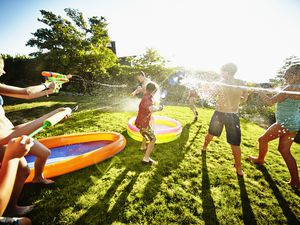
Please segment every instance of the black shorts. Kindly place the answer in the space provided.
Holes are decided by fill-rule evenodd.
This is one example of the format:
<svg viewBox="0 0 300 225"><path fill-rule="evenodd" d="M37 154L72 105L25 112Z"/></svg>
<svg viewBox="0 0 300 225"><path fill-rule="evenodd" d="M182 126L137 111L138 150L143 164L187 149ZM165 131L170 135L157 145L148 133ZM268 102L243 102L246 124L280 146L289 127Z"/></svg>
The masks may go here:
<svg viewBox="0 0 300 225"><path fill-rule="evenodd" d="M219 137L221 134L224 126L225 126L226 134L226 138L228 143L236 146L240 146L241 140L241 136L240 121L239 117L237 113L226 113L215 111L211 119L208 132L212 135L215 136Z"/></svg>

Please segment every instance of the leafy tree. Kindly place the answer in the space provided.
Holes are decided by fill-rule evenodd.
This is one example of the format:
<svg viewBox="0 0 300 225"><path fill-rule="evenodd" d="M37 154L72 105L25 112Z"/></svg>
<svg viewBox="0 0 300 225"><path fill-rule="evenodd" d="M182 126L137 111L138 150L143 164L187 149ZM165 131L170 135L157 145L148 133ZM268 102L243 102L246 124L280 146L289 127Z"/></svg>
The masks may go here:
<svg viewBox="0 0 300 225"><path fill-rule="evenodd" d="M70 20L68 20L49 11L40 10L42 17L37 20L47 25L43 28L39 28L36 32L33 33L34 38L31 38L27 43L28 46L37 47L38 50L30 55L40 58L46 62L49 70L65 73L74 73L83 74L86 72L90 72L94 75L108 75L107 70L115 65L117 58L113 52L107 47L110 42L107 30L107 23L105 17L92 17L85 21L82 13L74 9L66 8L65 11Z"/></svg>
<svg viewBox="0 0 300 225"><path fill-rule="evenodd" d="M151 79L159 83L163 83L168 77L170 75L175 72L175 70L171 68L167 68L165 63L169 62L163 58L158 52L158 51L151 48L146 50L146 52L142 55L137 57L133 57L129 58L129 62L130 61L132 66L137 70L137 72L141 70L145 72Z"/></svg>

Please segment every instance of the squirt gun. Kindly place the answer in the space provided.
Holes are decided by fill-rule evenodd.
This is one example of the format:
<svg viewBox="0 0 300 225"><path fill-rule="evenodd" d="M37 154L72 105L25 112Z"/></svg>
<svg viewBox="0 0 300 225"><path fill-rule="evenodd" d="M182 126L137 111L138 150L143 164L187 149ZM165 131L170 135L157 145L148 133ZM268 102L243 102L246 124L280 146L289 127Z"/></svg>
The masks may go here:
<svg viewBox="0 0 300 225"><path fill-rule="evenodd" d="M69 79L72 78L72 75L66 75L54 72L42 71L42 76L44 76L46 80L46 84L47 83L55 82L57 84L57 88L54 91L54 93L58 93L60 88L62 88L62 85L67 82L69 82Z"/></svg>

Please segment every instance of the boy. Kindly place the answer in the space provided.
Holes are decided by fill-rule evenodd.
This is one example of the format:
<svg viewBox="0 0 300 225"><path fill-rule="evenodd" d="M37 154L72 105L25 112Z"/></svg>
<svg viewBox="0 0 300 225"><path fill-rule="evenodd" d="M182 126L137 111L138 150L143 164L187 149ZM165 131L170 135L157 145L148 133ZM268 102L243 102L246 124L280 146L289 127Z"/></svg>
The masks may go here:
<svg viewBox="0 0 300 225"><path fill-rule="evenodd" d="M142 95L144 94L147 84L151 81L150 79L146 77L145 73L142 70L137 77L141 85L142 86L138 86L131 94L131 96Z"/></svg>
<svg viewBox="0 0 300 225"><path fill-rule="evenodd" d="M135 123L136 127L140 129L140 132L143 138L142 144L140 148L144 150L144 156L142 162L142 163L151 165L155 162L150 157L152 151L154 147L155 141L156 143L156 138L150 122L151 120L152 112L159 111L160 111L164 108L161 106L158 107L153 105L153 96L156 92L158 88L156 84L152 82L149 82L146 87L146 90L139 105L139 109L137 117ZM147 142L149 142L148 144L147 146Z"/></svg>
<svg viewBox="0 0 300 225"><path fill-rule="evenodd" d="M248 95L247 91L238 88L226 87L225 85L220 87L216 92L217 98L215 110L210 122L208 133L205 138L204 145L203 143L202 151L206 151L208 145L215 135L219 138L225 125L227 142L230 144L234 158L236 171L239 176L243 176L243 171L241 165L241 151L240 147L241 139L241 135L240 122L238 112L239 104L247 100ZM232 63L228 63L221 67L221 74L223 78L223 83L230 85L242 85L243 82L234 78L234 76L237 71L236 65Z"/></svg>

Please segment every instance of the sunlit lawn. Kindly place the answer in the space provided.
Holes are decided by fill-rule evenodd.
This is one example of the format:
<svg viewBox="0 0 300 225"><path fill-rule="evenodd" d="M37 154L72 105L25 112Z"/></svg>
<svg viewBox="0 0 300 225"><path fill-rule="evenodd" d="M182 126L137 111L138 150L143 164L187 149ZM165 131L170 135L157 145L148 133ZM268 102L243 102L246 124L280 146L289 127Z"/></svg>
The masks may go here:
<svg viewBox="0 0 300 225"><path fill-rule="evenodd" d="M79 110L66 121L37 134L39 138L72 133L98 131L114 131L123 134L127 140L127 146L120 154L96 165L65 175L55 178L55 184L48 187L42 187L30 184L25 186L21 200L22 204L35 204L35 209L29 216L35 224L298 224L300 217L300 201L299 192L296 192L285 183L289 180L289 173L277 149L277 142L271 143L265 166L257 167L246 161L247 156L251 154L257 154L257 138L263 132L262 128L249 122L242 120L242 161L245 174L243 178L237 177L233 165L233 158L224 134L218 139L213 140L206 154L201 154L201 145L208 128L208 124L213 111L211 109L199 108L199 121L193 124L191 111L188 107L172 106L166 106L160 114L176 119L182 123L183 131L179 139L169 143L156 145L152 157L159 162L156 166L149 166L141 165L142 153L139 149L140 143L133 140L126 133L127 121L137 112L120 110L117 104L107 107L102 107L111 104L100 99L77 97L53 97L34 103L11 105L6 106L7 116L17 123L35 118L57 107L64 106L73 106L79 101ZM299 144L294 143L292 150L300 168L300 157Z"/></svg>

